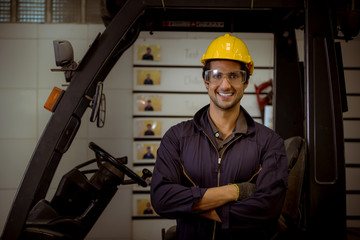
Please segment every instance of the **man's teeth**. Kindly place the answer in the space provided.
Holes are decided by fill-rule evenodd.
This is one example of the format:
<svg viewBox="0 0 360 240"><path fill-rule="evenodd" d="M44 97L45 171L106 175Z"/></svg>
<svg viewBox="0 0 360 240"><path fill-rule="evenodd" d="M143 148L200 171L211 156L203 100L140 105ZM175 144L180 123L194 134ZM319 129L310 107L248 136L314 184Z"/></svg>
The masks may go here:
<svg viewBox="0 0 360 240"><path fill-rule="evenodd" d="M227 97L225 96L231 96L233 94L231 93L220 93L219 91L219 95Z"/></svg>

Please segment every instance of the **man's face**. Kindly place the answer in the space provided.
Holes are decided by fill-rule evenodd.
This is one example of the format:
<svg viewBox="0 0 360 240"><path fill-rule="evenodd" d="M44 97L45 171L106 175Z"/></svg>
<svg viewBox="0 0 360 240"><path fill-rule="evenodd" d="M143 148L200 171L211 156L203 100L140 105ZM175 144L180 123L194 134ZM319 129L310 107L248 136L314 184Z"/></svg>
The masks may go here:
<svg viewBox="0 0 360 240"><path fill-rule="evenodd" d="M248 83L232 83L231 85L225 76L219 83L215 84L211 82L206 84L205 79L203 79L208 91L209 96L211 100L210 106L215 107L222 110L227 110L239 107L240 101L242 99L243 95ZM210 63L210 70L218 69L221 72L230 72L234 71L241 70L241 66L238 62L223 60L215 60Z"/></svg>

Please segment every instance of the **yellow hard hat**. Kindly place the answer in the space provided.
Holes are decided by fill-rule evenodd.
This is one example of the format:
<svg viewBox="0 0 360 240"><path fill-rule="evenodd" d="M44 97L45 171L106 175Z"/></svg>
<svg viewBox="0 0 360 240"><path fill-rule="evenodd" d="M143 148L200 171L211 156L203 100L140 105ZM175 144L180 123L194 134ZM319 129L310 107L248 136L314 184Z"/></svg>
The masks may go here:
<svg viewBox="0 0 360 240"><path fill-rule="evenodd" d="M250 76L253 72L254 68L254 63L250 55L247 47L243 41L236 37L229 34L225 34L224 36L221 36L212 41L202 59L201 58L201 62L204 66L207 60L218 59L224 59L237 61L244 62L249 71Z"/></svg>

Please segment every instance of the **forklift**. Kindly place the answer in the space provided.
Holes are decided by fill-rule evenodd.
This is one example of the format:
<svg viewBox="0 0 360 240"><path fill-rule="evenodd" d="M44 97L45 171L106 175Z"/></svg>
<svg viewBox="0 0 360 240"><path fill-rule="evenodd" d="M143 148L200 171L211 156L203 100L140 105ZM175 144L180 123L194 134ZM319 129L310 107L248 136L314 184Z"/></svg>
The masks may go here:
<svg viewBox="0 0 360 240"><path fill-rule="evenodd" d="M46 106L52 114L32 155L14 200L1 236L1 240L36 239L84 239L112 198L120 185L131 184L147 185L146 178L151 177L151 172L145 168L141 177L126 166L127 157L116 158L92 141L88 147L95 152L95 158L77 166L64 175L51 201L45 200L52 178L63 155L69 148L81 124L81 120L88 106L92 108L90 120L102 126L105 101L102 91L102 85L111 69L122 55L137 39L141 31L158 31L237 32L274 33L274 80L273 85L274 129L284 140L295 136L306 145L303 155L305 165L300 196L296 205L297 212L295 227L286 229L289 239L346 239L346 205L344 143L342 113L347 110L345 84L340 44L335 39L351 40L359 33L359 6L354 10L355 0L238 0L209 1L197 0L101 0L101 13L106 29L96 37L78 65L73 60L71 45L66 41L54 41L56 63L65 74L65 79L69 84L66 90L54 89ZM305 62L299 62L295 32L298 29L303 30L305 43Z"/></svg>

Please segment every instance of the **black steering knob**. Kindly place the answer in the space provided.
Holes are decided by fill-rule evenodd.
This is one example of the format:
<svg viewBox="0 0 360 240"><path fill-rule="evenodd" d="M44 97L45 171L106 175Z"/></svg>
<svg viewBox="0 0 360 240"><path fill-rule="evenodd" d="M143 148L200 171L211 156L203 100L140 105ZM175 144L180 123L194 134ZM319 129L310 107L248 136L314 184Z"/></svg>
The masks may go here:
<svg viewBox="0 0 360 240"><path fill-rule="evenodd" d="M152 177L152 172L149 170L145 168L142 170L142 174L143 174L141 178L145 180L146 179Z"/></svg>

